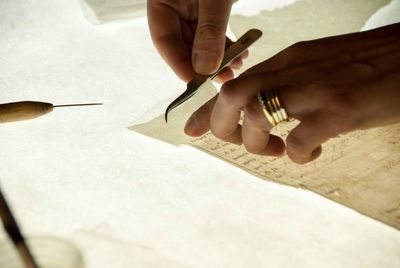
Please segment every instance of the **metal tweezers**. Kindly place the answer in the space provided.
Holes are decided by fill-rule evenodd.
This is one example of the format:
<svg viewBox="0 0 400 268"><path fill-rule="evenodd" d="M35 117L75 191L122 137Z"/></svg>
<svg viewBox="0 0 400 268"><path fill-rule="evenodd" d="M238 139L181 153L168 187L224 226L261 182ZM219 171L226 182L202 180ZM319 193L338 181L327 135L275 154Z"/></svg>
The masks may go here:
<svg viewBox="0 0 400 268"><path fill-rule="evenodd" d="M177 107L192 97L197 91L203 83L209 79L211 80L217 76L221 71L237 58L258 39L261 37L262 33L260 30L252 29L247 32L235 42L229 46L226 50L220 67L215 73L208 75L197 75L188 83L185 91L167 107L165 114L165 121L167 122L168 117L168 113L173 109Z"/></svg>

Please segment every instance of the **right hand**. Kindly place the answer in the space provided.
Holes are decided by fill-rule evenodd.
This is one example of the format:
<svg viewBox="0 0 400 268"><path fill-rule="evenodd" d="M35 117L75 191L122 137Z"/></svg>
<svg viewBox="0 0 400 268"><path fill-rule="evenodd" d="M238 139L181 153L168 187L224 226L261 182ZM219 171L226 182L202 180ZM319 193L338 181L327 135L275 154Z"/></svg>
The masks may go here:
<svg viewBox="0 0 400 268"><path fill-rule="evenodd" d="M301 42L285 49L271 58L254 66L235 79L224 84L218 95L206 103L192 115L185 128L185 133L193 137L201 136L209 130L218 138L224 141L243 145L251 153L262 155L279 156L286 152L291 160L300 164L305 164L319 157L322 151L321 145L330 139L352 131L373 128L400 122L400 23L367 31ZM259 91L278 90L289 117L297 119L301 122L289 132L285 143L281 137L270 135L272 124L267 120L257 97ZM368 142L363 146L369 146Z"/></svg>
<svg viewBox="0 0 400 268"><path fill-rule="evenodd" d="M215 72L220 66L226 46L230 45L231 41L225 37L226 31L231 8L234 0L148 0L148 21L152 39L155 46L161 55L167 63L182 80L187 81L191 80L196 73L203 74L210 74ZM221 82L227 81L233 78L233 73L231 69L227 68L218 77ZM231 64L230 68L241 68L243 59L239 58ZM247 56L247 51L243 56Z"/></svg>

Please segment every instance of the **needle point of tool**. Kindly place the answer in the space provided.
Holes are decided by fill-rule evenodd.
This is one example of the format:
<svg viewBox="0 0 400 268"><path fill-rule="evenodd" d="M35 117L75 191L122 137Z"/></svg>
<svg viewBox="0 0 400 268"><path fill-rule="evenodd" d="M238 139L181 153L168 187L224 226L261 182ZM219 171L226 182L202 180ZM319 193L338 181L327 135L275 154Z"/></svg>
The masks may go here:
<svg viewBox="0 0 400 268"><path fill-rule="evenodd" d="M103 103L84 103L82 104L69 104L57 105L53 105L54 108L67 107L82 106L90 106L99 105L103 105Z"/></svg>

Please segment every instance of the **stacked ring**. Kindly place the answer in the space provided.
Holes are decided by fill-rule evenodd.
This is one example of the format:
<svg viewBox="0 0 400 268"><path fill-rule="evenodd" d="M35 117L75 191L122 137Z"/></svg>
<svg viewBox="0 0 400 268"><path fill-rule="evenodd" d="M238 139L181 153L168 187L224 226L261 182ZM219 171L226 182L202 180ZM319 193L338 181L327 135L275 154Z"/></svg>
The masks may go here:
<svg viewBox="0 0 400 268"><path fill-rule="evenodd" d="M287 121L288 120L288 116L283 104L280 98L279 93L277 90L273 90L269 91L263 91L259 92L257 96L258 100L262 107L264 114L269 122L270 122L272 126L276 126L279 123L283 121Z"/></svg>

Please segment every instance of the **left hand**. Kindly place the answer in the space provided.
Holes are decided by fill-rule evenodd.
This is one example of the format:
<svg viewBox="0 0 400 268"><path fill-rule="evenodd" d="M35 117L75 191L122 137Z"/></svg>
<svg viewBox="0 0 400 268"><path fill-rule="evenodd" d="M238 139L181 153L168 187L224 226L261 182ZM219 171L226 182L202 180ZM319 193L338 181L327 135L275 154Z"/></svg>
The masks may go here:
<svg viewBox="0 0 400 268"><path fill-rule="evenodd" d="M286 148L288 156L296 163L304 164L317 158L321 153L321 144L329 139L342 133L400 122L400 23L369 31L298 43L284 50L273 57L253 67L237 78L224 84L219 94L204 105L192 115L185 128L186 135L199 136L210 130L217 138L237 144L243 144L248 151L255 154L276 156L284 153ZM277 89L290 117L298 119L301 123L291 131L286 140L286 145L280 137L268 134L272 127L265 118L256 96L258 92ZM242 110L244 114L244 120L241 126L239 121Z"/></svg>
<svg viewBox="0 0 400 268"><path fill-rule="evenodd" d="M225 48L230 46L233 42L225 36L233 0L176 0L172 1L158 0L147 0L147 7L149 28L153 42L160 54L176 74L183 80L187 82L191 80L197 73L206 75L214 73L220 65L223 58ZM216 77L218 81L223 82L227 81L233 78L233 73L232 69L239 69L243 64L242 60L248 55L246 51L242 56L238 58L226 68Z"/></svg>

